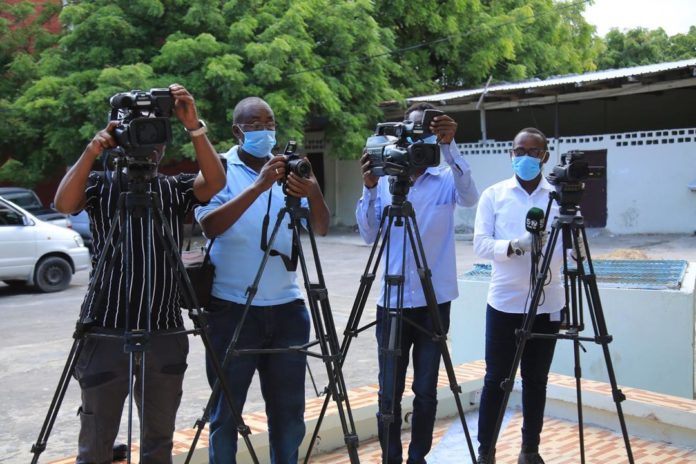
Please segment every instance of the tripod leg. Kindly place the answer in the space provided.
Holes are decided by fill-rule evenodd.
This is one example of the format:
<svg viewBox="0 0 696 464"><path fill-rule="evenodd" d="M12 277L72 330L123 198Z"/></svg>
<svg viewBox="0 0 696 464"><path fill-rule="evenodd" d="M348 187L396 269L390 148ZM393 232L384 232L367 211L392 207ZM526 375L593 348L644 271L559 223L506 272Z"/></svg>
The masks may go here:
<svg viewBox="0 0 696 464"><path fill-rule="evenodd" d="M522 329L517 331L519 339L517 349L514 356L509 376L501 384L501 388L504 392L503 397L496 421L487 455L492 456L494 455L498 438L502 424L505 412L514 384L514 380L516 376L527 341L529 340L536 316L544 285L545 280L550 268L552 255L556 245L559 235L560 230L555 223L551 231L546 251L539 274L536 277L529 307L523 325Z"/></svg>
<svg viewBox="0 0 696 464"><path fill-rule="evenodd" d="M427 266L426 257L414 213L406 218L406 227L421 283L431 317L434 332L433 337L438 342L442 359L448 376L449 385L454 397L459 416L466 439L472 463L476 461L476 455L466 421L463 407L460 396L461 388L457 380L446 341L447 339L440 316L432 280L432 272Z"/></svg>
<svg viewBox="0 0 696 464"><path fill-rule="evenodd" d="M36 443L32 445L31 451L34 455L32 460L32 464L37 463L40 455L46 448L47 441L57 417L58 411L63 400L76 363L82 350L84 343L84 338L76 338L73 343L60 378L46 417L38 437Z"/></svg>
<svg viewBox="0 0 696 464"><path fill-rule="evenodd" d="M315 239L311 225L311 221L307 220L307 228L310 240L313 260L318 278L318 283L312 284L309 275L300 237L300 227L299 218L294 217L291 209L291 223L293 227L294 240L296 240L299 253L299 259L316 334L319 343L329 382L328 389L335 401L351 463L359 463L359 457L357 451L358 440L348 398L345 382L342 372L340 356L336 332L320 262Z"/></svg>
<svg viewBox="0 0 696 464"><path fill-rule="evenodd" d="M582 393L581 376L582 378L580 359L580 341L578 339L573 340L574 358L575 367L574 370L576 385L578 419L580 458L581 464L585 463L584 429L582 399Z"/></svg>
<svg viewBox="0 0 696 464"><path fill-rule="evenodd" d="M242 436L253 462L258 464L258 460L249 437L251 430L244 422L241 414L236 408L231 390L224 376L225 363L221 365L211 343L207 332L208 322L204 312L199 310L192 314L191 318L194 323L204 345L205 350L210 359L217 379L213 388L211 396L204 410L203 416L194 424L196 431L185 461L188 464L191 460L202 431L209 418L210 410L217 397L220 389L222 389L226 402L236 421L238 433ZM179 256L174 256L166 254L169 265L179 270L175 273L178 287L183 290L182 295L190 308L198 305L194 291L183 264ZM164 230L164 236L160 228L155 228L161 240L170 244L170 249L177 249L171 229L163 217L161 211L156 210L157 220Z"/></svg>
<svg viewBox="0 0 696 464"><path fill-rule="evenodd" d="M586 294L588 302L588 309L596 321L595 339L601 344L606 365L609 379L612 390L612 396L615 403L629 463L633 464L634 460L624 415L621 404L626 398L625 394L619 389L616 378L609 350L608 344L612 341L612 337L608 333L606 322L599 295L596 278L591 259L584 226L580 226L580 237L584 243L589 273L585 275L583 266L579 265L578 268L581 274L581 279L584 284ZM577 241L579 236L575 235Z"/></svg>
<svg viewBox="0 0 696 464"><path fill-rule="evenodd" d="M339 352L339 364L342 368L352 341L361 332L376 324L376 321L362 328L359 327L360 321L374 281L385 246L385 241L380 237L388 237L391 226L391 220L384 235L383 233L385 221L388 215L383 213L377 233L377 237L373 245L366 265L360 280L360 285L353 304L344 333L344 337ZM314 430L309 444L308 451L305 457L304 464L308 464L311 453L314 448L326 411L331 400L332 393L327 387L325 399L317 419L317 423Z"/></svg>

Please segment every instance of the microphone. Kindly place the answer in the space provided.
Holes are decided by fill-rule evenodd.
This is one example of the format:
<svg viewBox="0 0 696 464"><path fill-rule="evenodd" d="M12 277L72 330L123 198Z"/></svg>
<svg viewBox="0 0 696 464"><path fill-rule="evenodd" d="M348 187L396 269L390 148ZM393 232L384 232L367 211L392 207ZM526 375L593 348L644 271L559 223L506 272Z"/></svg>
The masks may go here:
<svg viewBox="0 0 696 464"><path fill-rule="evenodd" d="M541 234L545 229L544 211L542 209L535 207L531 207L526 216L525 224L526 230L533 236L532 251L537 257L541 252Z"/></svg>

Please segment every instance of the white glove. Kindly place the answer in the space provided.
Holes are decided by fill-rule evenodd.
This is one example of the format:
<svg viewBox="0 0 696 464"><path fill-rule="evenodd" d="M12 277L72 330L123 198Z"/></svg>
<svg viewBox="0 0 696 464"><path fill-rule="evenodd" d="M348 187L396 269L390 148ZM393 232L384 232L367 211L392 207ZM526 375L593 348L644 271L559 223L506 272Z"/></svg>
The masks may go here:
<svg viewBox="0 0 696 464"><path fill-rule="evenodd" d="M533 235L528 231L520 237L514 239L510 241L510 246L514 254L520 256L527 252L531 251L533 239Z"/></svg>

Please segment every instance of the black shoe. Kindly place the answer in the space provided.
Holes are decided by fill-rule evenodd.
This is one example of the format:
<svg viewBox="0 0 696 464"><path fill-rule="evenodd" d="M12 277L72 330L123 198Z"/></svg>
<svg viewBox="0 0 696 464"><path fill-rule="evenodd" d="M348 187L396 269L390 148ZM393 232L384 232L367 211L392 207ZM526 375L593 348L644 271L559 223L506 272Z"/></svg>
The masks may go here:
<svg viewBox="0 0 696 464"><path fill-rule="evenodd" d="M478 464L495 464L496 460L494 455L490 460L486 455L479 455L476 462Z"/></svg>
<svg viewBox="0 0 696 464"><path fill-rule="evenodd" d="M545 464L538 452L520 452L518 459L518 464Z"/></svg>
<svg viewBox="0 0 696 464"><path fill-rule="evenodd" d="M127 456L128 448L126 444L115 444L113 447L113 461L122 461L127 459Z"/></svg>

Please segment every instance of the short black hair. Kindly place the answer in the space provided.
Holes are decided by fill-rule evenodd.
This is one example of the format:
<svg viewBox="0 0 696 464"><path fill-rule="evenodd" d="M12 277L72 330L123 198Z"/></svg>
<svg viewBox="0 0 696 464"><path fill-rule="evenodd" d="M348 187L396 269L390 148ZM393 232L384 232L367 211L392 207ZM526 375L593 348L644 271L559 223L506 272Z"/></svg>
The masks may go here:
<svg viewBox="0 0 696 464"><path fill-rule="evenodd" d="M233 111L233 124L238 124L242 122L242 121L246 121L248 108L252 106L259 105L266 106L273 113L271 108L269 104L264 100L259 97L254 96L250 97L247 97L238 102Z"/></svg>
<svg viewBox="0 0 696 464"><path fill-rule="evenodd" d="M436 109L436 108L433 104L425 102L416 102L407 108L404 114L404 118L407 119L410 114L415 111L424 111L427 109Z"/></svg>
<svg viewBox="0 0 696 464"><path fill-rule="evenodd" d="M544 150L548 151L548 143L547 138L544 133L540 130L534 127L528 127L519 131L515 137L515 140L520 134L525 133L536 135L540 137L543 141L544 146Z"/></svg>

